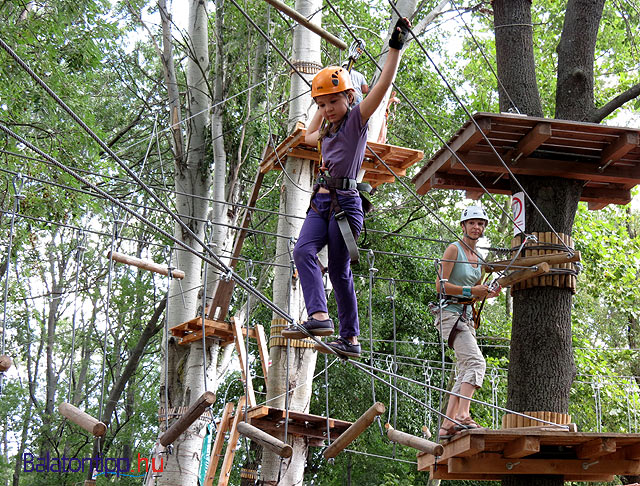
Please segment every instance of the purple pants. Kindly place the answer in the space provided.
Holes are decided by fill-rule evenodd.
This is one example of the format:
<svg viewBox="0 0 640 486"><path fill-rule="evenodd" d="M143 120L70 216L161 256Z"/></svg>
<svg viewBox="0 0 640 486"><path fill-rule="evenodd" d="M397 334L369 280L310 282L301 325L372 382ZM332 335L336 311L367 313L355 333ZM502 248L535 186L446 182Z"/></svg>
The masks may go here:
<svg viewBox="0 0 640 486"><path fill-rule="evenodd" d="M317 212L313 209L309 209L293 252L294 259L298 272L308 315L318 312L328 312L321 270L318 265L316 256L324 246L328 244L328 271L337 303L340 335L346 338L359 335L359 324L357 302L350 263L350 256L334 215L330 214L331 195L326 193L317 193L313 200ZM346 211L348 219L357 238L362 228L364 216L360 197L338 196L338 201L342 209Z"/></svg>

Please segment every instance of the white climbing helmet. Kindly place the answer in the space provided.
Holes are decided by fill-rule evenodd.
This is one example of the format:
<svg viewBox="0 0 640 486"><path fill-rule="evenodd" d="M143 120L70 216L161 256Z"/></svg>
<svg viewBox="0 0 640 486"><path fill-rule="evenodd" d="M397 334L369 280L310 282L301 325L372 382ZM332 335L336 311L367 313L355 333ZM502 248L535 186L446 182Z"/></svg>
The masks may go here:
<svg viewBox="0 0 640 486"><path fill-rule="evenodd" d="M472 219L481 219L485 220L488 226L489 218L483 208L479 206L470 206L463 210L461 214L460 223Z"/></svg>

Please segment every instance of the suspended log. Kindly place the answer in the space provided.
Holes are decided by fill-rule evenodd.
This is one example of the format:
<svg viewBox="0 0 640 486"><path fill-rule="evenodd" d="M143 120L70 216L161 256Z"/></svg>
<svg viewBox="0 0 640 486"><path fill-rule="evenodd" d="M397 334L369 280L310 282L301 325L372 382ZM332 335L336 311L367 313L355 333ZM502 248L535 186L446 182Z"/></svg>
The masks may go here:
<svg viewBox="0 0 640 486"><path fill-rule="evenodd" d="M245 422L239 422L237 428L238 432L263 446L271 450L281 457L286 458L291 457L293 450L291 446L263 431Z"/></svg>
<svg viewBox="0 0 640 486"><path fill-rule="evenodd" d="M435 456L440 456L444 453L444 449L443 445L396 430L388 423L385 426L389 439L394 442L431 454Z"/></svg>
<svg viewBox="0 0 640 486"><path fill-rule="evenodd" d="M203 414L205 410L215 402L215 393L207 391L197 399L181 417L167 430L160 436L159 441L162 445L166 447L171 444L191 425Z"/></svg>
<svg viewBox="0 0 640 486"><path fill-rule="evenodd" d="M551 265L568 263L581 261L581 256L579 250L571 254L569 252L534 256L528 256L517 259L513 261L512 265L520 267L523 266L533 266L545 262ZM488 273L502 270L511 264L511 260L502 260L504 261L489 262L484 265L484 270Z"/></svg>
<svg viewBox="0 0 640 486"><path fill-rule="evenodd" d="M107 254L107 258L125 264L164 275L168 277L169 271L167 266L160 265L148 260L144 260L117 252L113 252L109 251ZM172 269L172 278L177 279L184 279L185 275L183 271L176 269Z"/></svg>
<svg viewBox="0 0 640 486"><path fill-rule="evenodd" d="M10 356L6 355L0 355L0 372L6 372L12 365L12 360Z"/></svg>
<svg viewBox="0 0 640 486"><path fill-rule="evenodd" d="M545 273L548 273L550 270L549 263L544 262L536 266L529 269L524 269L516 271L507 276L497 279L497 282L503 287L507 287L519 282L532 278Z"/></svg>
<svg viewBox="0 0 640 486"><path fill-rule="evenodd" d="M324 457L327 459L335 457L363 432L373 421L375 417L384 413L386 409L385 405L380 402L376 402L355 422L336 439L324 452Z"/></svg>
<svg viewBox="0 0 640 486"><path fill-rule="evenodd" d="M347 49L347 45L342 41L317 25L312 23L304 16L285 4L277 0L265 0L271 5L297 22L326 40L330 43L342 50Z"/></svg>
<svg viewBox="0 0 640 486"><path fill-rule="evenodd" d="M102 437L106 432L106 425L78 408L66 402L62 402L58 407L59 413L85 430L91 433L96 437Z"/></svg>

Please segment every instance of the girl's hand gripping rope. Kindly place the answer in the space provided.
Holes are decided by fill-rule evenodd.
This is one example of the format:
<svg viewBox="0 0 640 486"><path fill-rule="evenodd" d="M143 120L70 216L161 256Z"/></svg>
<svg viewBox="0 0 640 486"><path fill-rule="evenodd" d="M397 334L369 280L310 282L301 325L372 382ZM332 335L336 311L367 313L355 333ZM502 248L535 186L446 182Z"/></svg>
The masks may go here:
<svg viewBox="0 0 640 486"><path fill-rule="evenodd" d="M400 51L403 47L408 33L411 26L410 21L406 17L398 19L398 20L394 28L393 32L389 41L389 46Z"/></svg>

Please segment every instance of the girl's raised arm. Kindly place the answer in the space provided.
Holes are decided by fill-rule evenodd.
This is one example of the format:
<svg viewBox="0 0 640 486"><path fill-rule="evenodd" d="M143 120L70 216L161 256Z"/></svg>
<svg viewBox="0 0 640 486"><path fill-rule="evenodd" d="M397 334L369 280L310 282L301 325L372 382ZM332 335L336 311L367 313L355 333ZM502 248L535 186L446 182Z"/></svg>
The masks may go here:
<svg viewBox="0 0 640 486"><path fill-rule="evenodd" d="M409 19L403 18L397 21L394 31L389 41L390 48L383 68L380 77L365 99L360 104L360 109L362 121L365 124L379 106L382 101L396 74L402 48L410 26Z"/></svg>

